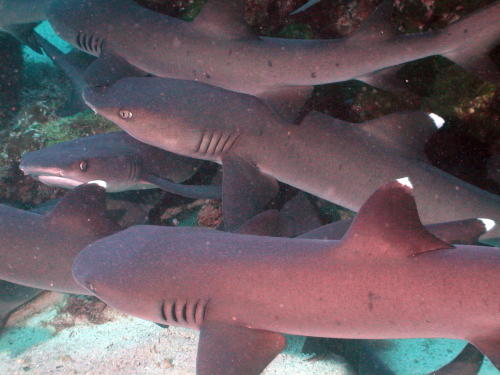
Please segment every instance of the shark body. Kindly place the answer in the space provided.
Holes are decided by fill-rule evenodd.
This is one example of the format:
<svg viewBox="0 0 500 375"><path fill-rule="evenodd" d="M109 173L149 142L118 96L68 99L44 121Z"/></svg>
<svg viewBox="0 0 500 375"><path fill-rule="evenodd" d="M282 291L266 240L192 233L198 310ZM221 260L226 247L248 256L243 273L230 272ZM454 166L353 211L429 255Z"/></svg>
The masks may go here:
<svg viewBox="0 0 500 375"><path fill-rule="evenodd" d="M105 193L104 189L95 184L88 184L71 191L46 215L41 215L9 207L4 205L0 205L0 279L27 286L46 290L82 294L89 294L73 280L71 273L71 267L73 260L77 253L90 243L103 236L108 235L120 229L115 223L104 217L105 203Z"/></svg>
<svg viewBox="0 0 500 375"><path fill-rule="evenodd" d="M500 283L500 249L496 248L447 244L427 232L420 223L415 202L408 184L398 181L383 186L368 199L342 241L291 239L219 232L200 228L174 228L137 226L95 242L82 251L74 261L73 274L78 282L111 306L139 317L163 324L170 324L200 329L197 365L197 375L228 374L257 375L282 350L286 343L283 333L323 337L350 338L388 338L443 337L469 340L500 369L500 323L498 307L500 290L494 287Z"/></svg>
<svg viewBox="0 0 500 375"><path fill-rule="evenodd" d="M356 212L377 187L402 175L409 175L415 183L415 195L424 224L480 217L500 220L500 198L466 183L430 165L423 154L426 129L434 125L429 116L421 112L394 114L361 124L349 124L316 112L309 113L299 126L283 120L257 98L196 82L148 77L121 79L105 90L97 91L89 88L84 91L84 99L97 112L114 122L138 140L181 155L218 162L223 165L223 204L238 197L240 204L249 184L240 182L252 174L255 178L251 187L255 188L257 178L275 179L350 209ZM500 234L497 228L486 235L497 238ZM232 215L224 211L225 221Z"/></svg>
<svg viewBox="0 0 500 375"><path fill-rule="evenodd" d="M22 42L28 45L37 52L41 52L36 40L33 29L42 21L46 19L47 10L52 0L0 0L0 30L9 33Z"/></svg>
<svg viewBox="0 0 500 375"><path fill-rule="evenodd" d="M22 157L20 168L26 175L30 175L46 184L66 188L72 188L96 180L106 181L108 192L119 192L128 190L141 189L161 188L170 192L194 198L220 198L220 187L210 186L181 185L180 183L190 178L196 173L202 162L196 159L180 156L137 141L124 132L112 132L59 143L43 149L27 153Z"/></svg>
<svg viewBox="0 0 500 375"><path fill-rule="evenodd" d="M355 79L364 79L374 72L432 55L442 54L467 67L478 69L485 73L497 75L497 70L486 54L498 41L498 17L500 2L479 10L442 30L409 35L396 35L390 21L392 2L386 0L356 34L347 38L331 40L297 40L259 37L249 30L243 19L244 1L209 0L195 21L188 22L163 15L142 7L131 0L56 0L51 5L48 17L51 24L60 36L77 48L99 57L86 74L91 85L101 86L109 83L110 77L127 64L154 76L199 81L231 90L260 97L289 119L300 109L315 85ZM486 56L483 64L479 63L479 56ZM128 30L133 23L135 32Z"/></svg>

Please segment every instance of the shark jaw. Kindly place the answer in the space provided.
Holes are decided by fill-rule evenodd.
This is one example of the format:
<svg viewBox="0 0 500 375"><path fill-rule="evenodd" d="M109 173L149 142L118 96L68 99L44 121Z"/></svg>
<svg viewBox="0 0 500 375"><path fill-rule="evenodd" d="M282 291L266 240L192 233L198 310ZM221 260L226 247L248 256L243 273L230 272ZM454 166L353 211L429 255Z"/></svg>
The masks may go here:
<svg viewBox="0 0 500 375"><path fill-rule="evenodd" d="M32 176L37 179L41 182L47 185L51 186L67 188L71 189L83 184L84 184L84 182L65 177L50 175L39 175L35 176Z"/></svg>

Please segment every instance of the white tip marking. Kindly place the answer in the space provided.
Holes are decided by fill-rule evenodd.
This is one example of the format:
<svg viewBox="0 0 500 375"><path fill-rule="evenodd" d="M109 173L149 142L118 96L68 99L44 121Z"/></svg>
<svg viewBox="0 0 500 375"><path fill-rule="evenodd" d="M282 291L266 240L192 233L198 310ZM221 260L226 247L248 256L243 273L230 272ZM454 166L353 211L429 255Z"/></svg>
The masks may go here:
<svg viewBox="0 0 500 375"><path fill-rule="evenodd" d="M434 113L429 113L429 116L433 121L436 127L439 129L444 125L445 121L442 117Z"/></svg>
<svg viewBox="0 0 500 375"><path fill-rule="evenodd" d="M396 181L402 185L403 185L410 188L411 189L413 189L413 186L408 176L403 178L397 179Z"/></svg>
<svg viewBox="0 0 500 375"><path fill-rule="evenodd" d="M484 218L478 218L478 220L482 221L485 226L486 230L486 231L490 231L496 225L495 221L490 219Z"/></svg>
<svg viewBox="0 0 500 375"><path fill-rule="evenodd" d="M88 184L96 184L101 187L105 189L107 188L107 184L106 181L100 180L92 180L94 181L89 181Z"/></svg>

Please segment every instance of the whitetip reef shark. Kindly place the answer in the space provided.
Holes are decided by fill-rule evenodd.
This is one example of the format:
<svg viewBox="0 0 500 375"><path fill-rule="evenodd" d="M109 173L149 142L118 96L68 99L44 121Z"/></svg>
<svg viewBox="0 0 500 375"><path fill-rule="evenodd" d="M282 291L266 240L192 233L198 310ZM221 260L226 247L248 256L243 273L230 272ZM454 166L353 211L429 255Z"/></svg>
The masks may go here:
<svg viewBox="0 0 500 375"><path fill-rule="evenodd" d="M46 14L48 7L52 0L0 0L0 31L4 31L12 35L35 51L41 53L41 50L36 40L34 29L39 23L47 18Z"/></svg>
<svg viewBox="0 0 500 375"><path fill-rule="evenodd" d="M71 265L76 254L89 244L97 239L115 232L121 229L117 224L105 217L105 189L96 183L92 183L80 186L68 192L58 204L47 214L41 215L21 210L4 205L0 205L0 279L22 285L47 290L80 294L88 294L85 289L80 287L74 280L71 273Z"/></svg>
<svg viewBox="0 0 500 375"><path fill-rule="evenodd" d="M252 200L268 201L276 190L275 179L352 210L357 211L377 187L404 174L411 176L415 186L415 195L424 224L481 217L500 221L500 197L477 188L434 167L426 161L423 151L429 127L436 127L430 116L422 112L406 112L393 114L361 124L349 124L317 112L310 112L299 125L285 121L266 105L255 97L192 81L148 77L144 78L124 78L105 89L85 88L83 97L92 109L115 123L139 141L182 155L217 162L223 165L223 216L228 230L237 227L262 210L261 203L252 205ZM500 237L499 228L484 235L490 238Z"/></svg>
<svg viewBox="0 0 500 375"><path fill-rule="evenodd" d="M433 338L442 337L468 340L500 369L500 289L495 287L500 283L500 248L448 244L429 233L420 222L410 179L404 178L387 184L377 190L364 204L342 241L294 239L227 233L201 228L175 228L148 226L135 226L90 244L77 256L73 265L73 275L79 284L114 308L157 323L188 327L200 330L197 360L197 375L258 375L286 346L285 334L343 338Z"/></svg>
<svg viewBox="0 0 500 375"><path fill-rule="evenodd" d="M130 64L138 70L155 76L199 81L234 91L253 95L263 99L287 119L294 119L310 95L314 85L357 79L372 82L374 73L400 64L433 55L443 55L462 65L494 80L498 79L498 71L487 55L499 40L499 22L500 2L487 6L440 30L407 35L397 34L390 20L392 1L385 1L361 27L358 31L349 37L330 40L300 40L260 37L250 31L243 18L245 1L209 0L195 20L189 22L164 15L142 7L131 0L54 0L48 12L48 19L57 33L75 47L100 58L87 71L88 83L93 86L107 86L120 76L130 74Z"/></svg>
<svg viewBox="0 0 500 375"><path fill-rule="evenodd" d="M72 188L96 180L106 181L106 192L118 192L130 190L159 188L172 193L195 199L203 198L221 199L221 187L214 185L183 185L179 183L189 179L196 173L203 161L174 154L140 142L123 132L112 132L59 143L43 149L23 154L19 167L26 175L30 175L45 184L65 188Z"/></svg>

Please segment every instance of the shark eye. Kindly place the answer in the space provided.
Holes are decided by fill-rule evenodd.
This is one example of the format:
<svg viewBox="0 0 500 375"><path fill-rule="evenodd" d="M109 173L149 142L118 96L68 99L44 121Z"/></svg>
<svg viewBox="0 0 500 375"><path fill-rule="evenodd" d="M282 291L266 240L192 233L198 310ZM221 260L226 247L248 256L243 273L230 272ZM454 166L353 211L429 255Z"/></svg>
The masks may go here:
<svg viewBox="0 0 500 375"><path fill-rule="evenodd" d="M81 162L80 160L79 167L82 172L86 172L88 167L88 162L86 160L82 160Z"/></svg>
<svg viewBox="0 0 500 375"><path fill-rule="evenodd" d="M120 110L119 112L119 116L123 119L131 119L133 116L132 112L127 110Z"/></svg>

